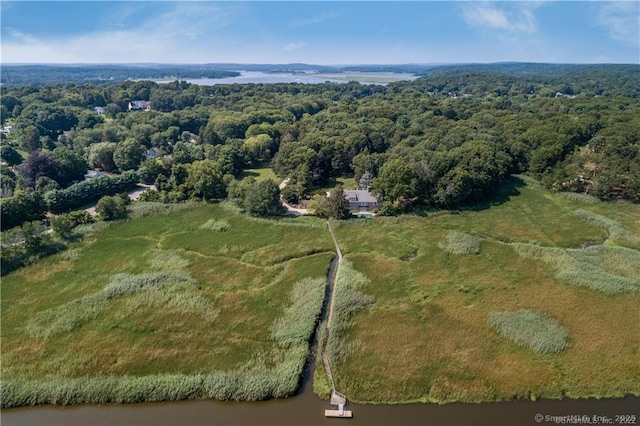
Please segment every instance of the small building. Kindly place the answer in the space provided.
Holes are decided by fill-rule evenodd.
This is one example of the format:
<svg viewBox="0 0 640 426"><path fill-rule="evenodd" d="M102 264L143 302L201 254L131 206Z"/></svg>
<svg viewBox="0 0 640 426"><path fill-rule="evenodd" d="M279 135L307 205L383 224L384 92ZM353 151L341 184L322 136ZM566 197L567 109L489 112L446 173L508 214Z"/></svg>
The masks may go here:
<svg viewBox="0 0 640 426"><path fill-rule="evenodd" d="M344 190L345 197L349 202L349 207L351 210L366 211L373 210L378 208L378 200L367 190L361 189L356 190Z"/></svg>
<svg viewBox="0 0 640 426"><path fill-rule="evenodd" d="M105 109L102 107L95 107L93 111L95 113L100 115L105 114Z"/></svg>
<svg viewBox="0 0 640 426"><path fill-rule="evenodd" d="M10 126L4 126L2 129L2 133L9 135L13 129L13 126L9 125Z"/></svg>
<svg viewBox="0 0 640 426"><path fill-rule="evenodd" d="M145 153L145 159L155 158L159 156L160 151L158 147L152 147L148 149L147 149Z"/></svg>
<svg viewBox="0 0 640 426"><path fill-rule="evenodd" d="M151 101L135 100L137 101L133 101L129 102L128 111L150 111L151 109Z"/></svg>
<svg viewBox="0 0 640 426"><path fill-rule="evenodd" d="M102 171L94 170L88 170L86 174L84 176L85 180L89 180L106 175L106 172Z"/></svg>

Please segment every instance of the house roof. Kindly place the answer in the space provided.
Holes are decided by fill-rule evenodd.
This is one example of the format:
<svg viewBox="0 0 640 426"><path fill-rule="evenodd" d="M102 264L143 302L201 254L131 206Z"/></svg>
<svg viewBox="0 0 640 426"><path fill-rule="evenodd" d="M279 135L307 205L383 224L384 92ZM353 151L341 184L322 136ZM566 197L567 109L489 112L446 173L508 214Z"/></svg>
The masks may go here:
<svg viewBox="0 0 640 426"><path fill-rule="evenodd" d="M370 203L377 203L378 200L367 190L344 190L345 196L349 201L354 201Z"/></svg>

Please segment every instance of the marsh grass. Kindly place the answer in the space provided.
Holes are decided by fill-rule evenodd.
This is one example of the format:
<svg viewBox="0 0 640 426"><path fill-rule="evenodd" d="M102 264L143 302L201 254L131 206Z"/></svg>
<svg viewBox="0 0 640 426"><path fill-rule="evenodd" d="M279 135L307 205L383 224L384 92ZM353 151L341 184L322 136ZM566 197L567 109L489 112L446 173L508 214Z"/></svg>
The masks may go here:
<svg viewBox="0 0 640 426"><path fill-rule="evenodd" d="M271 334L273 339L280 344L287 347L307 341L315 326L322 307L322 303L324 296L325 282L325 278L319 278L313 279L309 278L299 282L294 286L289 307L285 309L284 315L274 322L271 328Z"/></svg>
<svg viewBox="0 0 640 426"><path fill-rule="evenodd" d="M78 259L82 250L81 248L71 248L73 249L68 249L62 252L60 256L62 257L60 258L70 261L74 261Z"/></svg>
<svg viewBox="0 0 640 426"><path fill-rule="evenodd" d="M180 270L185 268L190 264L189 260L181 256L177 250L164 250L156 249L151 252L148 263L150 268L161 271L168 270Z"/></svg>
<svg viewBox="0 0 640 426"><path fill-rule="evenodd" d="M225 220L210 219L198 228L201 229L218 232L224 232L230 229L230 224Z"/></svg>
<svg viewBox="0 0 640 426"><path fill-rule="evenodd" d="M529 244L513 244L516 252L526 258L541 260L555 268L555 278L564 283L575 286L584 287L610 295L624 293L633 293L640 292L640 278L637 261L640 255L637 251L627 248L604 245L581 249L565 249L545 247Z"/></svg>
<svg viewBox="0 0 640 426"><path fill-rule="evenodd" d="M270 398L282 398L292 395L297 389L308 351L308 344L321 309L324 296L324 278L304 279L294 284L291 296L291 303L271 328L271 338L278 344L278 348L259 357L256 361L231 371L214 371L202 374L161 374L141 376L100 376L71 378L65 377L48 380L22 380L2 381L1 408L29 405L49 404L66 405L92 403L130 403L207 398L222 400L255 401ZM119 276L115 285L129 291L136 279ZM135 295L151 294L147 291L140 291ZM168 288L177 287L181 284L174 284ZM138 281L148 283L144 278ZM275 364L268 361L275 358ZM141 303L147 303L147 298Z"/></svg>
<svg viewBox="0 0 640 426"><path fill-rule="evenodd" d="M569 346L569 333L566 328L553 319L544 314L528 310L521 310L514 312L498 312L490 314L488 321L489 325L495 332L517 344L542 354L557 353L565 349Z"/></svg>
<svg viewBox="0 0 640 426"><path fill-rule="evenodd" d="M580 209L575 211L575 215L586 220L595 225L606 230L609 234L610 239L620 244L628 244L634 246L640 246L640 237L631 231L623 227L616 221L601 215L585 210Z"/></svg>
<svg viewBox="0 0 640 426"><path fill-rule="evenodd" d="M437 245L448 253L456 255L463 254L478 254L480 251L480 241L477 237L461 232L455 231L447 234L443 240Z"/></svg>
<svg viewBox="0 0 640 426"><path fill-rule="evenodd" d="M109 226L89 241L80 241L71 255L54 257L3 279L2 318L3 322L2 407L47 403L64 404L159 401L198 398L229 400L254 400L286 397L296 392L308 352L308 343L322 305L324 278L306 279L325 275L329 264L331 240L328 233L310 233L311 226L282 227L275 221L257 222L228 214L217 205L205 205L173 211L162 205L146 209L144 221L133 219ZM248 252L280 258L285 247L287 258L272 266L255 266L238 262ZM212 217L228 222L231 228L213 240L197 227ZM279 244L283 241L296 241L294 248ZM219 256L219 250L227 246L228 256ZM25 276L34 284L25 286ZM96 233L95 225L87 233ZM26 303L27 309L16 308Z"/></svg>
<svg viewBox="0 0 640 426"><path fill-rule="evenodd" d="M176 212L196 208L201 205L200 203L194 202L190 202L175 204L168 204L156 202L141 202L139 201L132 204L130 217L133 219L137 219L149 216L162 215L167 215Z"/></svg>
<svg viewBox="0 0 640 426"><path fill-rule="evenodd" d="M369 279L363 274L355 269L350 261L343 259L336 281L334 290L335 294L334 308L331 327L327 342L327 353L333 365L345 362L353 354L358 345L354 345L345 338L346 333L351 326L350 321L351 317L357 312L373 304L375 301L374 297L363 293L360 289L369 284Z"/></svg>
<svg viewBox="0 0 640 426"><path fill-rule="evenodd" d="M192 284L196 282L186 273L181 271L171 271L167 272L160 272L137 274L118 273L113 275L109 284L100 291L72 300L60 306L37 313L27 324L27 329L30 335L39 338L49 338L59 334L69 332L94 319L107 308L109 300L133 294L145 289L155 287L165 287L176 284L183 283Z"/></svg>
<svg viewBox="0 0 640 426"><path fill-rule="evenodd" d="M554 195L572 201L574 201L586 204L598 204L602 201L596 197L586 194L571 192L559 192Z"/></svg>
<svg viewBox="0 0 640 426"><path fill-rule="evenodd" d="M107 229L118 222L114 221L111 222L99 221L94 223L84 224L80 225L74 228L74 233L80 237L85 237Z"/></svg>
<svg viewBox="0 0 640 426"><path fill-rule="evenodd" d="M142 308L149 307L171 310L184 314L194 314L202 316L206 321L210 322L216 319L220 313L220 309L215 309L212 301L205 297L201 296L193 285L182 283L176 283L160 287L151 287L138 292L126 301L127 308L131 311L135 311Z"/></svg>

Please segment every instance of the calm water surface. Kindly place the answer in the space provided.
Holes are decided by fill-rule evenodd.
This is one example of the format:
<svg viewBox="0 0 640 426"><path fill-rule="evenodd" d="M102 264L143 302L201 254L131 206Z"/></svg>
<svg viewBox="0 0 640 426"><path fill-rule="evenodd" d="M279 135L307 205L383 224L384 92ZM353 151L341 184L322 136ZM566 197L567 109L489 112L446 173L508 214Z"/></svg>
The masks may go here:
<svg viewBox="0 0 640 426"><path fill-rule="evenodd" d="M590 417L595 415L609 417L615 425L615 416L623 414L640 416L640 397L600 400L526 401L486 404L451 404L441 406L430 404L388 405L367 405L349 404L349 409L353 410L354 419L329 419L324 417L324 409L329 408L328 402L320 400L308 389L302 394L289 399L250 403L239 403L204 401L193 401L120 405L58 407L50 406L11 409L1 412L2 426L53 425L71 426L76 425L221 425L280 425L284 426L345 425L364 425L377 426L400 425L440 425L449 426L484 425L489 426L516 425L558 424L551 419L545 420L546 416L586 415ZM536 422L536 415L542 416L542 422Z"/></svg>
<svg viewBox="0 0 640 426"><path fill-rule="evenodd" d="M186 81L193 84L209 86L210 85L224 84L271 83L297 83L314 84L328 82L346 83L351 80L359 81L363 84L386 84L393 81L410 80L418 78L410 74L400 73L329 73L325 74L303 73L270 73L247 71L241 71L241 75L237 77L233 77L214 79L187 79ZM162 83L167 81L156 81Z"/></svg>

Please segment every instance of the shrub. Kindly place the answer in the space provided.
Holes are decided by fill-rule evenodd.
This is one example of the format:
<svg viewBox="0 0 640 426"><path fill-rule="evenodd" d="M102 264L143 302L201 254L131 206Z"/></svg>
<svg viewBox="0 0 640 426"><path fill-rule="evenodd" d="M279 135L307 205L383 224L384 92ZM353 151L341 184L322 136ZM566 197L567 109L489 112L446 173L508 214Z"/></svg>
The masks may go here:
<svg viewBox="0 0 640 426"><path fill-rule="evenodd" d="M528 310L520 310L515 312L499 312L490 314L488 321L491 328L497 333L519 345L530 349L539 353L557 353L563 350L569 346L569 333L564 327L550 317L540 313Z"/></svg>
<svg viewBox="0 0 640 426"><path fill-rule="evenodd" d="M121 196L103 196L98 202L95 209L97 213L102 220L109 221L117 220L126 218L128 211L127 204Z"/></svg>
<svg viewBox="0 0 640 426"><path fill-rule="evenodd" d="M480 241L478 238L468 234L454 231L449 233L438 245L442 249L451 254L478 254L480 251Z"/></svg>

